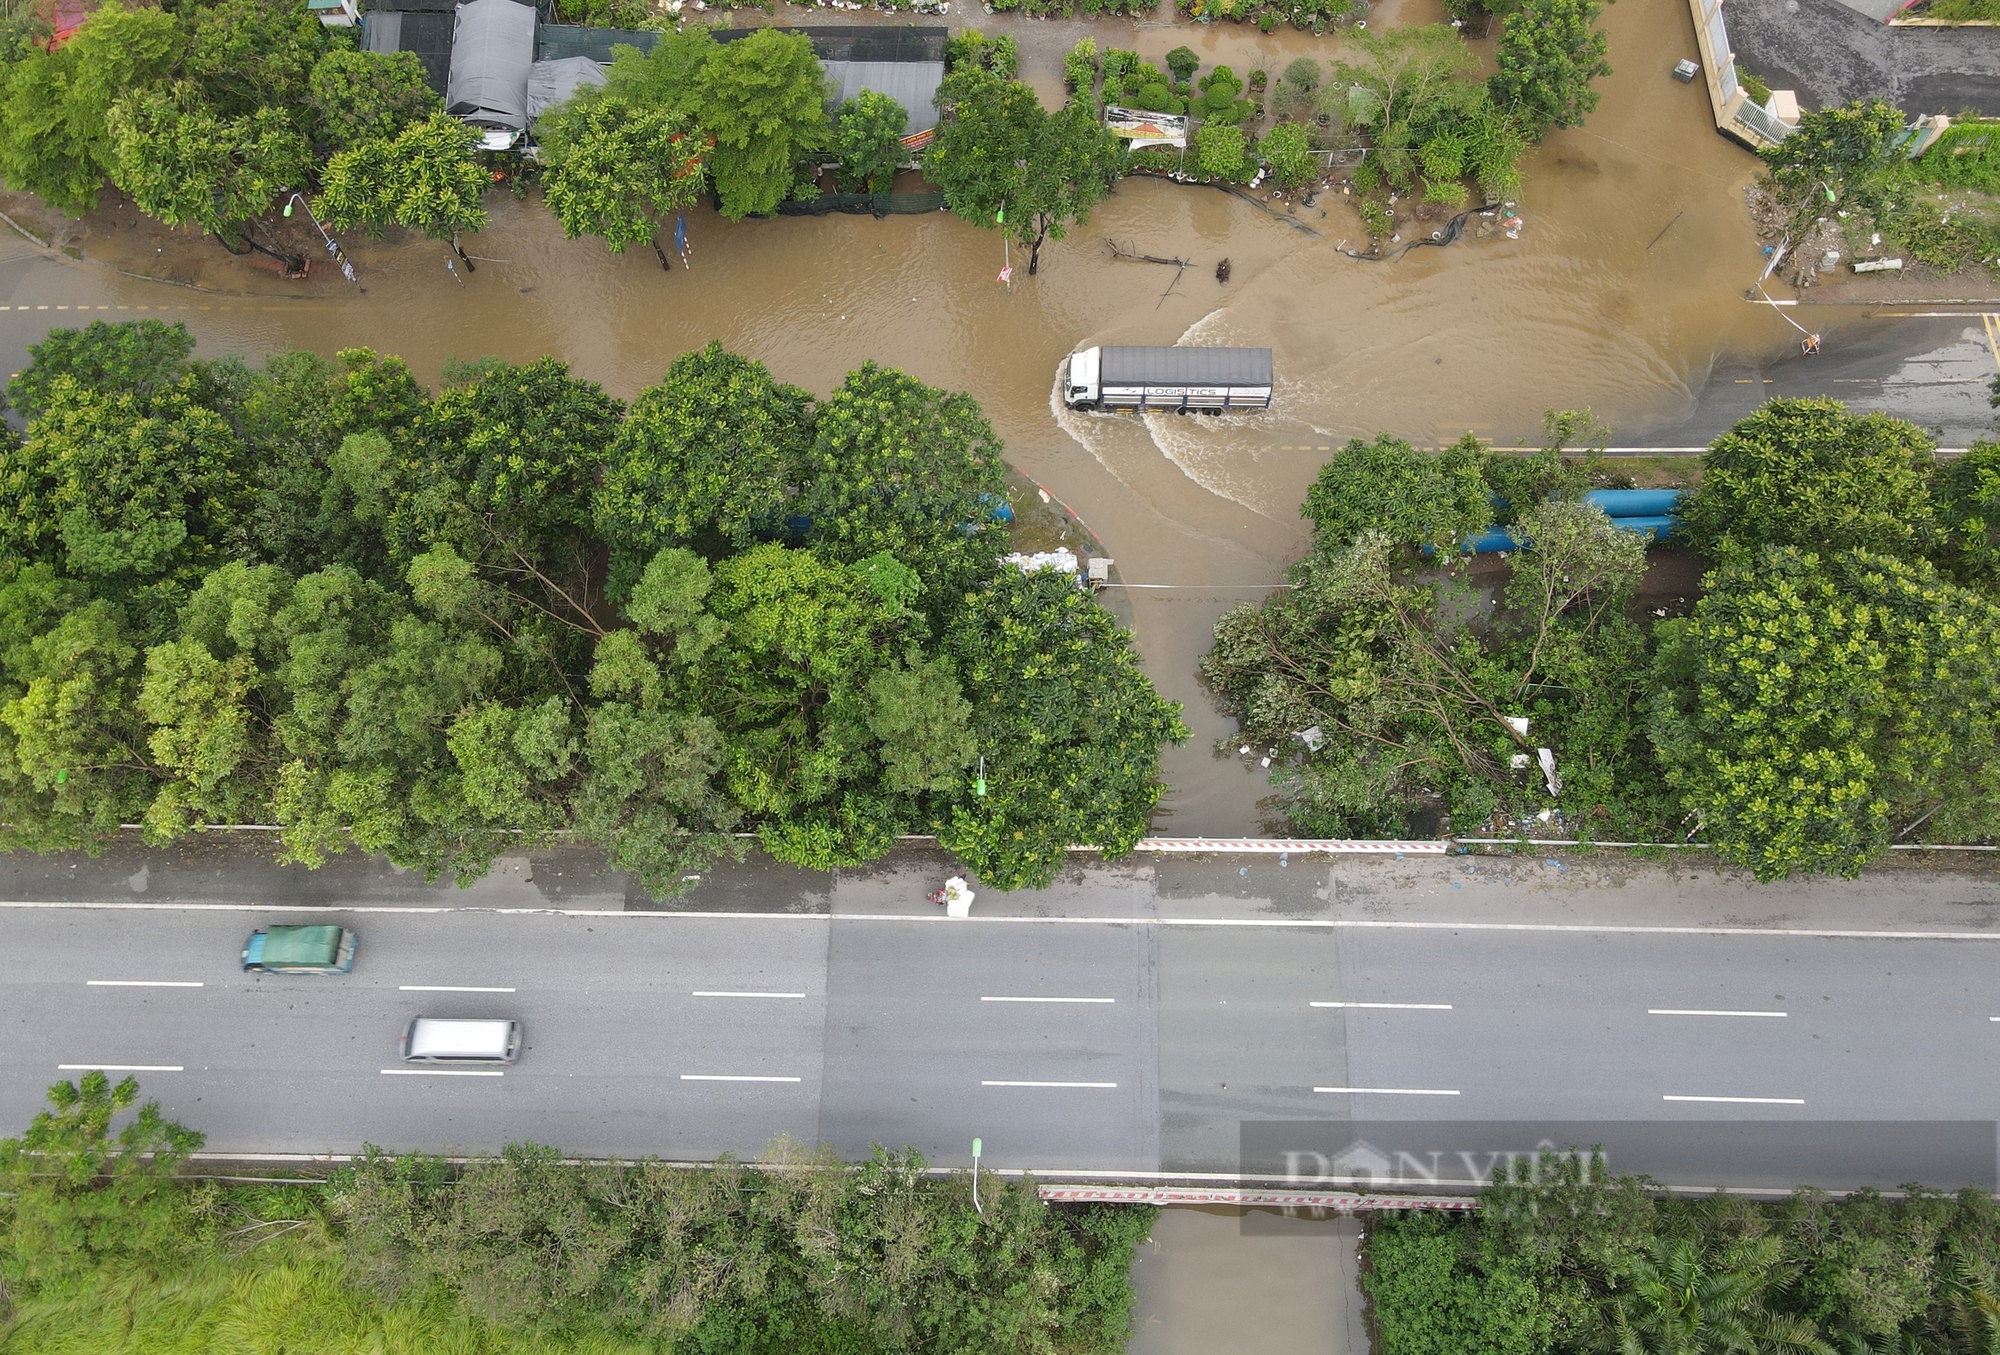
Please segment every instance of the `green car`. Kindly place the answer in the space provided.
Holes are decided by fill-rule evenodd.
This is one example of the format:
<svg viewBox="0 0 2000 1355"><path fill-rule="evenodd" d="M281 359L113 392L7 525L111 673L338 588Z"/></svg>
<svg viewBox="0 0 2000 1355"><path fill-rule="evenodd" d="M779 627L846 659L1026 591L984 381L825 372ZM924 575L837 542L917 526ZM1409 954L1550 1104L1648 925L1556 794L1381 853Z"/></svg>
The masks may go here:
<svg viewBox="0 0 2000 1355"><path fill-rule="evenodd" d="M245 972L297 974L330 974L351 972L357 945L357 934L344 928L330 925L275 926L253 932L242 951L241 966Z"/></svg>

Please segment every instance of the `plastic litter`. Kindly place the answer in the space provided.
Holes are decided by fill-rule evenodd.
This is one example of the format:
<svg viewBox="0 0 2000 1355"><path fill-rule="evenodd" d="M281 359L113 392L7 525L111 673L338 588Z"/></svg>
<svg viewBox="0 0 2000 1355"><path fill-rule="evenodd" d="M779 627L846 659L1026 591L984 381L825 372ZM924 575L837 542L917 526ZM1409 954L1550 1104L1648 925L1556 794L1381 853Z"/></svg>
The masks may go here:
<svg viewBox="0 0 2000 1355"><path fill-rule="evenodd" d="M1074 552L1066 547L1060 547L1053 551L1028 554L1012 553L1003 558L1026 574L1041 570L1057 570L1074 575L1080 570L1079 562Z"/></svg>

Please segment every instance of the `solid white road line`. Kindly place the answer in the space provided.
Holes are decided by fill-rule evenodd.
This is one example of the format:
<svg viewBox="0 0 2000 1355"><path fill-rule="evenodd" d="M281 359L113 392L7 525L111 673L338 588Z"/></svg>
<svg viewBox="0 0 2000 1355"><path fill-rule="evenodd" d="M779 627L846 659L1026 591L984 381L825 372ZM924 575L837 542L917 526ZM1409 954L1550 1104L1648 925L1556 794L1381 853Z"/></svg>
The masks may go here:
<svg viewBox="0 0 2000 1355"><path fill-rule="evenodd" d="M476 911L487 915L602 919L652 920L664 926L679 921L737 921L823 924L838 921L844 923L1147 927L1193 927L1239 929L1343 930L1385 930L1695 937L1740 937L2000 943L2000 929L1984 932L1733 926L1687 926L1623 924L1521 923L1368 919L1188 918L1098 915L1013 917L986 914L955 920L940 915L681 911L565 910L452 906L360 905L342 907L293 905L20 901L0 900L0 910L260 912L433 915Z"/></svg>
<svg viewBox="0 0 2000 1355"><path fill-rule="evenodd" d="M696 990L691 995L698 998L737 998L802 999L808 996L802 992L725 991L713 990Z"/></svg>
<svg viewBox="0 0 2000 1355"><path fill-rule="evenodd" d="M87 986L124 987L200 988L204 986L203 982L135 980L87 980Z"/></svg>
<svg viewBox="0 0 2000 1355"><path fill-rule="evenodd" d="M685 1074L681 1074L679 1080L706 1082L759 1083L800 1083L802 1078L795 1076Z"/></svg>
<svg viewBox="0 0 2000 1355"><path fill-rule="evenodd" d="M1741 1104L1805 1105L1803 1098L1751 1097L1700 1095L1663 1095L1663 1101L1678 1102Z"/></svg>
<svg viewBox="0 0 2000 1355"><path fill-rule="evenodd" d="M503 1077L505 1072L499 1070L434 1069L381 1069L381 1075L469 1077Z"/></svg>
<svg viewBox="0 0 2000 1355"><path fill-rule="evenodd" d="M1318 1008L1372 1009L1387 1010L1453 1010L1452 1004L1409 1003L1318 1001L1309 1002L1309 1007Z"/></svg>
<svg viewBox="0 0 2000 1355"><path fill-rule="evenodd" d="M1115 1089L1119 1084L1114 1082L1026 1080L983 1080L981 1086L989 1087L1052 1088Z"/></svg>
<svg viewBox="0 0 2000 1355"><path fill-rule="evenodd" d="M481 993L514 993L518 989L511 987L453 986L449 985L400 985L398 991L415 992L458 992Z"/></svg>
<svg viewBox="0 0 2000 1355"><path fill-rule="evenodd" d="M1459 1090L1402 1088L1361 1087L1337 1087L1315 1086L1313 1092L1324 1094L1383 1095L1442 1096L1457 1096L1461 1094Z"/></svg>
<svg viewBox="0 0 2000 1355"><path fill-rule="evenodd" d="M59 1071L75 1071L166 1072L184 1072L184 1065L129 1065L98 1063L58 1064Z"/></svg>
<svg viewBox="0 0 2000 1355"><path fill-rule="evenodd" d="M650 919L665 925L678 921L742 921L825 924L870 922L896 924L1063 925L1318 930L1387 930L1700 937L1743 937L2000 943L2000 931L1905 931L1827 928L1605 924L1458 922L1372 919L1183 918L1097 915L1008 917L988 914L957 920L938 915L681 911L569 910L451 906L363 905L339 907L294 905L20 901L0 900L0 909L39 910L344 913L432 915L477 911L486 915L639 920Z"/></svg>
<svg viewBox="0 0 2000 1355"><path fill-rule="evenodd" d="M981 996L980 1001L994 1003L1069 1004L1099 1004L1108 1005L1115 1004L1116 999L1109 997L1054 997L1032 996Z"/></svg>
<svg viewBox="0 0 2000 1355"><path fill-rule="evenodd" d="M1708 1017L1779 1018L1787 1017L1788 1013L1783 1011L1734 1010L1687 1009L1648 1009L1648 1015Z"/></svg>

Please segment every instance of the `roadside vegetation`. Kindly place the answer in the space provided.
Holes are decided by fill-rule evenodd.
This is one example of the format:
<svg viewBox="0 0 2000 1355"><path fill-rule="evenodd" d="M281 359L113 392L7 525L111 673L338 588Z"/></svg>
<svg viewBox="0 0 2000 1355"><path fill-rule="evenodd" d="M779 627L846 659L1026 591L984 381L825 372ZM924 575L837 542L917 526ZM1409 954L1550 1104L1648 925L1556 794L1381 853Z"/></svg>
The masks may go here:
<svg viewBox="0 0 2000 1355"><path fill-rule="evenodd" d="M1906 266L1942 275L1977 266L2000 278L2000 122L1973 118L1955 122L1914 159L1907 153L1918 143L1905 115L1886 102L1856 103L1804 115L1797 129L1780 144L1761 152L1769 169L1759 181L1762 232L1773 246L1789 242L1784 275L1800 286L1810 284L1824 270L1828 251L1838 252L1834 267L1843 270L1851 261L1900 257Z"/></svg>
<svg viewBox="0 0 2000 1355"><path fill-rule="evenodd" d="M982 1179L978 1213L965 1175L933 1176L914 1152L880 1150L860 1165L779 1142L766 1169L721 1160L709 1167L564 1161L555 1149L524 1143L458 1169L438 1159L372 1151L322 1185L263 1185L180 1178L203 1136L164 1118L129 1077L115 1086L95 1071L50 1089L50 1105L21 1138L0 1140L0 1347L14 1355L227 1355L234 1352L429 1355L890 1355L903 1352L1011 1350L1066 1355L1114 1355L1123 1350L1133 1297L1128 1272L1157 1212L1149 1207L1043 1204L1032 1179Z"/></svg>
<svg viewBox="0 0 2000 1355"><path fill-rule="evenodd" d="M1896 841L1992 842L2000 821L2000 443L1941 462L1921 429L1879 414L1855 415L1827 400L1775 400L1715 442L1704 457L1698 488L1682 497L1669 547L1694 554L1703 572L1695 598L1646 597L1647 545L1582 498L1608 478L1602 462L1565 453L1588 420L1552 414L1550 449L1530 457L1495 456L1474 438L1434 453L1386 436L1351 443L1328 462L1304 504L1315 542L1282 592L1224 614L1201 674L1243 733L1228 744L1270 754L1276 807L1294 831L1311 836L1400 836L1413 831L1702 843L1767 880L1802 870L1852 875ZM1492 523L1511 524L1524 545L1503 557L1466 558L1461 547Z"/></svg>
<svg viewBox="0 0 2000 1355"><path fill-rule="evenodd" d="M1248 183L1264 171L1282 188L1305 186L1331 173L1326 151L1338 158L1362 152L1349 177L1364 226L1378 240L1395 234L1399 201L1404 219L1428 220L1479 204L1493 205L1519 194L1522 157L1556 128L1579 125L1598 103L1592 82L1609 71L1596 0L1524 0L1507 11L1490 76L1460 30L1445 25L1357 30L1344 40L1351 58L1330 63L1300 56L1274 79L1261 69L1243 76L1224 64L1200 74L1200 58L1187 46L1169 52L1165 71L1120 48L1101 53L1089 38L1072 50L1065 64L1066 81L1079 97L1094 92L1098 104L1189 116L1192 140L1187 152L1153 147L1133 155L1133 167L1226 183Z"/></svg>
<svg viewBox="0 0 2000 1355"><path fill-rule="evenodd" d="M913 155L901 145L911 111L874 92L829 110L822 69L805 35L769 29L723 44L703 25L664 30L650 53L621 47L606 80L539 118L540 162L480 150L477 132L445 113L414 56L363 53L352 30L325 29L300 1L194 0L162 10L106 2L59 39L48 6L24 4L0 22L0 181L66 212L91 212L108 186L164 225L199 229L239 254L257 250L298 263L273 220L300 193L333 228L378 233L392 226L455 243L487 222L485 195L498 182L540 187L567 236L599 236L615 252L648 245L667 266L661 228L706 192L731 220L822 197L829 167L840 191L884 195ZM1189 154L1144 151L1137 166L1242 184L1266 168L1281 187L1305 186L1326 169L1314 152L1368 148L1352 178L1370 234L1393 234L1397 198L1423 219L1518 192L1520 157L1555 127L1576 125L1596 104L1592 81L1607 71L1597 0L1524 0L1506 13L1490 77L1460 34L1447 26L1354 32L1354 62L1295 61L1277 78L1218 66L1202 74L1194 51L1177 47L1163 72L1126 51L1080 43L1064 64L1073 97L1052 111L1020 80L1015 42L970 31L951 38L938 134L920 163L959 216L1018 237L1037 273L1042 245L1078 226L1134 161L1097 115L1104 104L1189 114L1195 125ZM1267 29L1284 13L1298 26L1319 29L1331 14L1318 0L1292 0L1291 8L1255 7Z"/></svg>
<svg viewBox="0 0 2000 1355"><path fill-rule="evenodd" d="M2000 1209L1986 1191L1969 1188L1953 1196L1912 1187L1898 1199L1863 1191L1840 1201L1806 1188L1780 1202L1759 1203L1723 1194L1695 1199L1656 1196L1634 1178L1603 1179L1601 1157L1540 1162L1541 1180L1519 1163L1521 1179L1485 1189L1475 1213L1384 1212L1373 1215L1363 1282L1372 1304L1378 1355L1584 1355L1597 1352L1704 1355L1754 1351L1814 1355L1901 1351L1913 1355L1981 1355L2000 1348Z"/></svg>
<svg viewBox="0 0 2000 1355"><path fill-rule="evenodd" d="M194 358L186 329L150 321L51 333L7 390L28 431L0 439L0 848L93 849L126 822L161 844L221 823L278 824L287 857L315 865L351 845L469 883L503 851L561 834L596 844L658 894L754 838L776 858L822 869L879 859L900 833L933 832L992 888L1046 883L1076 842L1129 851L1157 800L1159 748L1187 732L1141 672L1128 635L1067 575L1008 567L1002 447L975 401L869 363L820 400L717 345L680 357L627 407L549 358L516 368L492 359L448 365L441 390L424 390L400 360L367 350L276 353L260 368Z"/></svg>

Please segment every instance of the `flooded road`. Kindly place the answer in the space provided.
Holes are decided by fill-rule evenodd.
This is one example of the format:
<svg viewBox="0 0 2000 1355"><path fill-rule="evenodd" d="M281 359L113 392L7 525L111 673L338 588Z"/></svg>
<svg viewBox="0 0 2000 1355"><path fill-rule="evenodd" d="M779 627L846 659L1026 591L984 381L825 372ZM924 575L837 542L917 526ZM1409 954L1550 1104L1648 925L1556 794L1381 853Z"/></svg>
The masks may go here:
<svg viewBox="0 0 2000 1355"><path fill-rule="evenodd" d="M211 245L182 267L195 290L132 278L167 262L142 230L92 218L65 237L83 261L51 256L9 232L0 256L0 371L12 371L49 326L152 314L186 321L206 354L365 345L402 354L428 379L448 356L558 357L622 397L655 380L674 355L712 339L766 362L779 378L824 392L867 358L976 395L1007 442L1011 462L1072 505L1100 536L1130 585L1130 609L1151 676L1166 694L1185 703L1193 740L1167 756L1161 830L1223 834L1256 828L1263 773L1210 750L1228 730L1193 678L1216 615L1272 584L1306 543L1296 505L1332 445L1384 429L1427 443L1472 430L1505 446L1534 440L1543 408L1591 406L1628 438L1683 421L1716 362L1762 362L1794 346L1793 332L1773 310L1741 299L1761 265L1740 191L1757 169L1753 157L1715 134L1700 85L1680 86L1666 72L1693 44L1687 8L1675 0L1625 0L1605 12L1614 74L1587 128L1557 133L1527 161L1521 239L1493 235L1379 264L1347 258L1335 246L1362 242L1358 216L1337 191L1293 215L1218 190L1127 179L1080 233L1044 249L1042 275L1001 287L1002 241L946 214L724 222L706 210L689 213L692 270L664 274L647 250L614 258L596 240L565 241L541 205L494 193L492 226L467 246L482 263L469 279L447 273L442 245L347 240L366 293L331 275L292 285L248 270ZM1280 385L1273 410L1225 419L1075 415L1053 395L1060 358L1088 344L1181 342L1272 346ZM1025 74L1054 94L1060 51L1084 32L1156 59L1182 41L1239 69L1337 53L1337 42L1299 34L1081 22L1022 25ZM1193 263L1186 272L1111 259L1106 239ZM1379 11L1422 22L1430 0L1394 0ZM1232 281L1218 285L1214 264L1228 257Z"/></svg>

